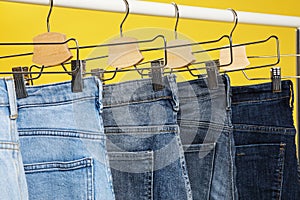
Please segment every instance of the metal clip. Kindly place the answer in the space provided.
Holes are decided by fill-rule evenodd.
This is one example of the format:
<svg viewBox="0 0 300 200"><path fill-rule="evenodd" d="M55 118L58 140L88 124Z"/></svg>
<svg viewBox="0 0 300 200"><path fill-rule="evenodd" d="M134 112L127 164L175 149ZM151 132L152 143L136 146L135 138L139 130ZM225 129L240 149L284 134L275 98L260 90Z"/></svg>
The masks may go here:
<svg viewBox="0 0 300 200"><path fill-rule="evenodd" d="M207 61L209 62L205 62L207 74L207 80L208 88L212 90L213 89L217 89L218 87L218 76L219 72L216 64L214 61Z"/></svg>
<svg viewBox="0 0 300 200"><path fill-rule="evenodd" d="M271 75L272 85L272 89L273 93L280 92L281 92L281 68L279 67L274 67L276 68L271 68Z"/></svg>
<svg viewBox="0 0 300 200"><path fill-rule="evenodd" d="M72 73L72 80L71 84L72 88L72 92L76 93L77 92L82 92L83 90L84 85L83 84L83 74L85 70L86 62L83 60L72 60L71 63L72 72L73 70L77 70L76 71Z"/></svg>
<svg viewBox="0 0 300 200"><path fill-rule="evenodd" d="M28 86L30 85L30 81L29 78L30 80L29 74L24 74L23 77L24 77L25 85ZM22 70L25 72L29 72L29 68L25 66L26 67L22 67Z"/></svg>
<svg viewBox="0 0 300 200"><path fill-rule="evenodd" d="M26 98L28 96L28 92L27 94L24 78L24 74L20 74L22 73L18 74L13 74L15 87L16 95L18 99L21 98ZM21 67L14 67L13 69L12 67L12 72L23 72L23 68Z"/></svg>
<svg viewBox="0 0 300 200"><path fill-rule="evenodd" d="M163 69L161 64L163 64L158 60L156 60L151 62L151 74L153 89L155 91L159 91L163 89L164 88L163 79Z"/></svg>
<svg viewBox="0 0 300 200"><path fill-rule="evenodd" d="M97 77L101 80L105 79L104 78L104 72L106 71L100 68L95 68L97 69L93 69L91 70L92 76L96 76Z"/></svg>
<svg viewBox="0 0 300 200"><path fill-rule="evenodd" d="M220 65L220 61L221 60L218 59L214 60L214 61L216 65L216 67L219 67Z"/></svg>

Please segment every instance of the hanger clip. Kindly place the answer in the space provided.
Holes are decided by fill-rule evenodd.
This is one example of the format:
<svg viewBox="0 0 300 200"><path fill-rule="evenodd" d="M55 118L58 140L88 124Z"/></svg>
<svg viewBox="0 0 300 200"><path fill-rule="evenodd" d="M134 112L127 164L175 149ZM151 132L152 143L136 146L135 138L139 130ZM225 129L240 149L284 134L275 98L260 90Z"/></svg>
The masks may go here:
<svg viewBox="0 0 300 200"><path fill-rule="evenodd" d="M83 84L83 74L85 70L86 62L83 60L72 60L71 63L72 72L73 70L77 70L76 71L72 73L72 80L71 84L72 88L72 92L76 93L77 92L82 92L83 90L84 85Z"/></svg>
<svg viewBox="0 0 300 200"><path fill-rule="evenodd" d="M97 77L101 80L104 80L104 72L106 71L100 68L95 68L97 69L93 69L91 70L92 76L96 76Z"/></svg>
<svg viewBox="0 0 300 200"><path fill-rule="evenodd" d="M218 76L219 72L217 67L217 63L216 63L213 61L207 61L209 62L205 62L207 74L207 80L208 88L212 90L213 89L217 89L218 87Z"/></svg>
<svg viewBox="0 0 300 200"><path fill-rule="evenodd" d="M24 74L20 73L21 74L13 74L15 86L16 95L18 99L22 98L26 98L28 95L26 89L25 83ZM24 68L22 67L14 67L13 69L12 67L12 72L24 72ZM28 67L27 70L28 72Z"/></svg>
<svg viewBox="0 0 300 200"><path fill-rule="evenodd" d="M23 75L25 83L26 86L30 86L30 78L29 74L25 74ZM29 72L29 67L25 66L26 67L22 67L23 72Z"/></svg>
<svg viewBox="0 0 300 200"><path fill-rule="evenodd" d="M271 68L271 73L272 85L272 89L273 93L281 92L281 68L279 67L274 67L276 68Z"/></svg>
<svg viewBox="0 0 300 200"><path fill-rule="evenodd" d="M155 91L159 91L163 89L164 88L163 79L163 70L161 61L157 60L151 62L151 71L150 75L152 79L153 90Z"/></svg>

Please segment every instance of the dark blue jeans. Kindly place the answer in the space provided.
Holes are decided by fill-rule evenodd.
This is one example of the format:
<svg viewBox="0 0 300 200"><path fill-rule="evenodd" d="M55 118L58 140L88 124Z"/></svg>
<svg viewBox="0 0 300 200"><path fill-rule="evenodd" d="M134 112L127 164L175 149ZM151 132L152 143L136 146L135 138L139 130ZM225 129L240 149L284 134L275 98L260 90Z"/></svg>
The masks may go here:
<svg viewBox="0 0 300 200"><path fill-rule="evenodd" d="M277 199L290 200L299 200L300 196L299 192L300 188L299 181L297 177L297 164L295 140L295 136L296 132L293 123L293 90L291 81L282 81L282 93L272 93L271 83L239 87L232 87L232 122L234 126L234 136L236 147L237 186L240 199L245 200L265 200Z"/></svg>
<svg viewBox="0 0 300 200"><path fill-rule="evenodd" d="M230 85L228 76L218 76L218 89L208 89L206 77L191 81L178 83L180 106L178 117L178 123L180 127L180 135L184 147L189 177L191 183L193 198L195 200L213 199L214 200L228 200L237 199L236 194L236 190L234 178L234 146L231 122L231 112L229 91Z"/></svg>
<svg viewBox="0 0 300 200"><path fill-rule="evenodd" d="M147 79L126 82L104 86L103 109L103 115L105 131L108 139L107 144L115 194L117 200L192 200L191 191L187 173L183 150L180 139L179 132L179 128L177 124L177 112L179 108L177 87L174 75L164 77L164 88L159 91L154 91L151 80Z"/></svg>

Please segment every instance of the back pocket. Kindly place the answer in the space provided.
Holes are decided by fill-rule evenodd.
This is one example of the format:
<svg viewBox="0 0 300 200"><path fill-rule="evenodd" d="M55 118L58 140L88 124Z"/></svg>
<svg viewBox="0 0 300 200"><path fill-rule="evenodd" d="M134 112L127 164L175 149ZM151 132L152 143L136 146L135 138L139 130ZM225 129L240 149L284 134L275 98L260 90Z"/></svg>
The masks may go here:
<svg viewBox="0 0 300 200"><path fill-rule="evenodd" d="M211 186L214 167L215 153L215 149L216 143L208 143L206 144L193 144L188 146L184 146L185 157L187 165L188 173L193 195L193 199L200 199L202 200L209 199L210 190Z"/></svg>
<svg viewBox="0 0 300 200"><path fill-rule="evenodd" d="M251 200L255 199L266 200L277 200L281 199L281 194L283 178L284 160L285 144L254 144L250 145L244 145L236 146L236 156L237 178L237 186L239 195L239 199L244 200Z"/></svg>
<svg viewBox="0 0 300 200"><path fill-rule="evenodd" d="M24 165L25 172L28 185L29 195L29 200L54 200L52 199L61 200L90 200L94 199L94 195L93 172L93 158L83 158L83 159L65 162L60 162L58 161L29 164Z"/></svg>
<svg viewBox="0 0 300 200"><path fill-rule="evenodd" d="M108 153L113 180L113 184L116 200L153 200L153 175L154 159L154 155L153 151L144 151L142 152L110 152Z"/></svg>

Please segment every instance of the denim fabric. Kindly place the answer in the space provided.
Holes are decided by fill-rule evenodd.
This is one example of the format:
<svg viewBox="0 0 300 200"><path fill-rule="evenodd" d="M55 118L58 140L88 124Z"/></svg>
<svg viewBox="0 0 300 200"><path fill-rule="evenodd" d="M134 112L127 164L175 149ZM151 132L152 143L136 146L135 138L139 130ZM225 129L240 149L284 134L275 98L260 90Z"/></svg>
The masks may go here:
<svg viewBox="0 0 300 200"><path fill-rule="evenodd" d="M198 200L211 199L218 200L222 199L226 200L237 199L236 194L234 167L234 145L231 122L231 114L229 90L230 84L228 76L218 76L218 88L214 89L208 89L207 82L207 78L200 78L196 80L178 83L180 106L180 110L178 116L178 123L180 127L181 139L184 146L186 161L194 200Z"/></svg>
<svg viewBox="0 0 300 200"><path fill-rule="evenodd" d="M282 92L278 93L273 93L271 83L267 83L255 85L239 87L232 87L232 120L234 127L234 136L236 147L237 186L240 199L247 200L259 199L274 200L299 200L300 196L299 192L300 188L299 182L297 178L297 165L295 139L295 129L293 123L293 90L291 81L282 81Z"/></svg>
<svg viewBox="0 0 300 200"><path fill-rule="evenodd" d="M21 145L21 149L28 186L29 196L30 200L51 200L55 199L60 200L79 200L86 199L113 200L114 198L110 172L106 147L106 141L101 113L102 104L101 100L102 96L102 86L100 81L93 77L84 79L84 92L76 93L71 93L71 82L66 82L46 85L27 87L28 97L16 100L19 114L17 122Z"/></svg>
<svg viewBox="0 0 300 200"><path fill-rule="evenodd" d="M177 93L177 86L175 80L175 75L164 77L164 88L159 91L154 91L151 80L145 79L104 86L103 109L103 116L105 131L108 138L107 148L109 153L110 163L113 179L113 184L117 200L181 200L192 199L190 187L187 174L183 151L179 135L177 121L177 112L179 108Z"/></svg>
<svg viewBox="0 0 300 200"><path fill-rule="evenodd" d="M27 186L25 176L22 159L21 153L19 147L19 138L16 125L17 110L16 97L14 89L14 82L12 78L8 78L4 79L0 79L0 199L11 200L27 200L28 198Z"/></svg>

